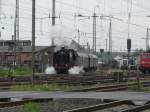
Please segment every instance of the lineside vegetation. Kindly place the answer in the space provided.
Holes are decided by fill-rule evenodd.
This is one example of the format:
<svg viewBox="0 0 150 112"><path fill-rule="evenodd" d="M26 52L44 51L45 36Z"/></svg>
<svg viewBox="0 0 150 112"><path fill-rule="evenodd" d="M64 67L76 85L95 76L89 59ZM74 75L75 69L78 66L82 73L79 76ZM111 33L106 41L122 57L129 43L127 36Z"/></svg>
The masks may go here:
<svg viewBox="0 0 150 112"><path fill-rule="evenodd" d="M23 105L23 112L42 112L40 106L40 104L32 102L30 102Z"/></svg>
<svg viewBox="0 0 150 112"><path fill-rule="evenodd" d="M16 91L67 91L72 90L73 87L68 85L60 85L56 83L52 83L54 84L46 84L32 85L21 85L11 86L11 90Z"/></svg>
<svg viewBox="0 0 150 112"><path fill-rule="evenodd" d="M15 69L11 68L0 68L0 76L6 76L4 77L15 76L25 76L26 74L26 76L31 74L32 73L32 69L31 68L22 66L23 67L16 66L18 67L13 68Z"/></svg>

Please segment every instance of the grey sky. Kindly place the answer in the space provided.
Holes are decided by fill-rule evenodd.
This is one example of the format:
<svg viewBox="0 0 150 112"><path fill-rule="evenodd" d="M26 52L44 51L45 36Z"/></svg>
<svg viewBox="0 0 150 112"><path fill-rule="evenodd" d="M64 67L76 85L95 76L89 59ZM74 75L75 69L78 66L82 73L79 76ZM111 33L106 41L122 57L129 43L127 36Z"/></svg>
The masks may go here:
<svg viewBox="0 0 150 112"><path fill-rule="evenodd" d="M81 18L75 18L74 15L79 13L83 15L92 16L94 8L96 8L96 12L98 16L105 15L110 15L122 19L123 22L117 21L119 20L112 19L112 28L113 36L112 34L113 42L113 51L122 51L126 50L126 41L127 37L128 25L124 22L127 22L127 1L129 0L56 0L56 6L57 16L60 16L60 18L57 18L56 24L56 28L52 29L51 23L51 19L45 18L47 19L37 19L39 18L48 17L51 12L51 4L52 0L36 0L36 18L37 16L36 23L36 45L51 45L51 36L55 35L57 43L62 43L70 41L71 39L78 40L75 36L77 37L77 29L79 28L81 31L80 36L81 34L81 44L85 45L88 41L92 47L92 18L88 19L80 20ZM132 11L131 23L134 23L145 27L141 28L133 25L131 25L130 30L131 34L130 37L132 40L132 50L139 48L145 48L145 42L144 38L146 37L146 27L150 26L150 18L145 16L150 15L150 10L149 6L150 2L149 0L133 0ZM2 10L1 15L2 17L1 22L1 26L6 28L2 30L1 29L2 35L1 39L11 39L11 35L13 34L14 13L15 5L15 0L2 0ZM31 39L31 0L20 0L20 39ZM109 21L105 20L101 20L100 18L97 18L97 49L104 48L105 50L106 46L105 41L108 37Z"/></svg>

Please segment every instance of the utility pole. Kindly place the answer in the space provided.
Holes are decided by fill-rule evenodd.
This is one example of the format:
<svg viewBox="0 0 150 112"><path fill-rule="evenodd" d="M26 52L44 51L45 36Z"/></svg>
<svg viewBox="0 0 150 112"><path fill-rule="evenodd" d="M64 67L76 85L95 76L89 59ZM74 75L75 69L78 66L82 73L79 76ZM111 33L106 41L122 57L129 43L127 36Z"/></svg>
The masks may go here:
<svg viewBox="0 0 150 112"><path fill-rule="evenodd" d="M17 52L19 37L19 0L16 0L16 4L15 13L14 27L14 36L13 40L14 44L13 48L14 56L14 64L13 62L14 69L17 63Z"/></svg>
<svg viewBox="0 0 150 112"><path fill-rule="evenodd" d="M80 46L80 30L78 28L78 43Z"/></svg>
<svg viewBox="0 0 150 112"><path fill-rule="evenodd" d="M150 50L149 49L149 29L147 27L147 31L146 40L146 51Z"/></svg>
<svg viewBox="0 0 150 112"><path fill-rule="evenodd" d="M16 52L17 52L16 55L16 59L17 57L17 53L18 53L19 49L19 0L16 0L16 6L15 19L15 44L16 48L15 46ZM19 60L16 60L16 65L18 61Z"/></svg>
<svg viewBox="0 0 150 112"><path fill-rule="evenodd" d="M92 17L93 19L93 47L92 45L93 49L92 47L93 53L96 52L97 47L96 49L97 45L96 47L97 42L96 35L97 35L96 24L97 24L96 21L97 17L103 17L101 16L97 16L95 12L95 8L94 10L94 14L91 16L84 16L80 14L78 14L78 17L88 17L88 18ZM107 15L106 17L108 17Z"/></svg>
<svg viewBox="0 0 150 112"><path fill-rule="evenodd" d="M88 42L87 41L87 45L88 53L90 53L90 46Z"/></svg>
<svg viewBox="0 0 150 112"><path fill-rule="evenodd" d="M109 30L109 63L112 57L111 54L112 56L112 23L110 19Z"/></svg>
<svg viewBox="0 0 150 112"><path fill-rule="evenodd" d="M2 9L2 0L0 0L0 19L1 21Z"/></svg>
<svg viewBox="0 0 150 112"><path fill-rule="evenodd" d="M32 0L32 75L31 80L32 84L34 84L34 80L35 70L35 53L34 55L35 51L35 0Z"/></svg>
<svg viewBox="0 0 150 112"><path fill-rule="evenodd" d="M127 5L128 11L128 40L130 37L130 28L131 16L132 4L132 0L128 0L128 7Z"/></svg>
<svg viewBox="0 0 150 112"><path fill-rule="evenodd" d="M56 17L55 10L55 2L57 1L53 0L52 1L52 26L56 25L55 24L55 17L56 19L55 15Z"/></svg>
<svg viewBox="0 0 150 112"><path fill-rule="evenodd" d="M107 38L106 41L106 46L105 51L107 51Z"/></svg>
<svg viewBox="0 0 150 112"><path fill-rule="evenodd" d="M2 0L0 0L0 26L1 28L1 24L2 14ZM0 27L0 39L2 36L2 32Z"/></svg>
<svg viewBox="0 0 150 112"><path fill-rule="evenodd" d="M52 25L54 28L55 24L55 19L56 17L55 10L56 12L55 7L56 2L55 4L56 1L54 0L52 0ZM55 42L54 41L54 37L52 37L52 46L54 46Z"/></svg>
<svg viewBox="0 0 150 112"><path fill-rule="evenodd" d="M131 15L129 11L128 18L128 40L130 37L130 23Z"/></svg>
<svg viewBox="0 0 150 112"><path fill-rule="evenodd" d="M19 0L16 0L16 18L15 16L16 20L16 34L17 44L17 48L18 46L19 42L18 44L19 38Z"/></svg>
<svg viewBox="0 0 150 112"><path fill-rule="evenodd" d="M93 21L93 50L96 54L96 20L97 16L96 15L95 10L94 8Z"/></svg>

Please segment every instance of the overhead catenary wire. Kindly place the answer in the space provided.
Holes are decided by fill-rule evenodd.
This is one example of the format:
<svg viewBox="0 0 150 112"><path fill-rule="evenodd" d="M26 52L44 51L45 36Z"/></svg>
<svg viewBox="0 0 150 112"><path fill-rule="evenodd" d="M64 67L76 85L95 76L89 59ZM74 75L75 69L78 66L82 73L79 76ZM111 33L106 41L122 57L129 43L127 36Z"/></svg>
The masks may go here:
<svg viewBox="0 0 150 112"><path fill-rule="evenodd" d="M88 12L92 12L93 14L93 11L85 8L83 8L79 6L77 6L73 4L71 4L57 0L56 1L56 3L59 3L65 5L69 7L77 8L84 11Z"/></svg>
<svg viewBox="0 0 150 112"><path fill-rule="evenodd" d="M45 19L49 19L48 15L49 13L49 11L48 10L50 9L45 7L44 9L44 6L42 11L46 10L44 11L48 13L43 15L45 15L43 18L43 22L45 22L46 24L47 20ZM141 27L139 28L144 28L144 29L148 27L146 26L147 27L133 23L132 24L131 22L132 26ZM124 23L127 24L126 20L120 20L120 24L123 24L121 23L125 24ZM87 9L85 8L81 9L83 8L79 6L76 6L81 8L79 8L81 12L82 11L85 11L83 9ZM40 20L42 17L40 19L40 15L39 18L36 18L40 23ZM89 25L90 28L90 24L92 23L86 23L87 27ZM68 14L68 16L68 17L73 15L75 14ZM63 12L62 10L62 15L67 15L67 14L63 13ZM115 18L113 21L119 22L119 20L115 20ZM67 24L68 23L70 22L71 24L71 20L68 20ZM74 8L75 5L71 6L68 6ZM28 20L31 19L27 17L25 20L28 19ZM72 27L72 29L76 29L76 27ZM83 30L85 29L82 29L82 25L81 28L81 30ZM89 13L90 12L86 11L85 12ZM108 33L106 30L105 34L107 32ZM20 18L23 19L23 18L24 17ZM41 27L37 28L40 29L40 28ZM43 34L45 32L44 30ZM30 2L25 2L28 3ZM23 10L25 9L20 9ZM27 11L28 12L31 10ZM62 18L65 19L67 18ZM91 32L86 32L89 33ZM66 4L65 6L67 6ZM41 12L40 10L39 12ZM92 10L91 12L93 12ZM100 28L99 26L98 28ZM103 29L105 29L104 27ZM22 3L23 5L23 2ZM27 5L27 4L26 3L26 5ZM40 6L41 6L41 5L40 4ZM44 19L44 17L45 17L45 18ZM61 18L60 17L60 19L61 19ZM66 21L67 21L67 20L66 19ZM78 22L78 21L77 20L77 22ZM84 24L83 23L83 25L84 25ZM66 24L66 26L67 26L67 25ZM45 27L44 26L44 28L45 28ZM24 29L25 29L25 28L24 27ZM106 34L106 36L107 36L107 35ZM39 19L39 20L38 20L38 19Z"/></svg>

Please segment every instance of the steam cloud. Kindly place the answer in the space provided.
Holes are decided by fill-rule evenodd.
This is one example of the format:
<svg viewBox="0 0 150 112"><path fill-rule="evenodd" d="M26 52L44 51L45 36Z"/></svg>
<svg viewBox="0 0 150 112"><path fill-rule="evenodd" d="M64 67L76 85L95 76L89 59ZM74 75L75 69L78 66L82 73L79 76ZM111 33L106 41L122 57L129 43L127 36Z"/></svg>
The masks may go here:
<svg viewBox="0 0 150 112"><path fill-rule="evenodd" d="M50 74L48 75L55 74L56 74L55 68L52 66L51 67L47 67L45 71L45 74Z"/></svg>
<svg viewBox="0 0 150 112"><path fill-rule="evenodd" d="M50 34L52 40L54 37L54 44L57 45L61 45L59 46L64 45L65 45L69 46L71 42L67 36L68 32L65 31L67 30L63 28L65 27L59 26L56 25L55 27L54 25L50 31L51 31Z"/></svg>
<svg viewBox="0 0 150 112"><path fill-rule="evenodd" d="M71 68L68 70L69 75L70 74L81 74L79 73L84 72L83 67L75 66Z"/></svg>

